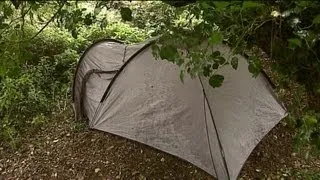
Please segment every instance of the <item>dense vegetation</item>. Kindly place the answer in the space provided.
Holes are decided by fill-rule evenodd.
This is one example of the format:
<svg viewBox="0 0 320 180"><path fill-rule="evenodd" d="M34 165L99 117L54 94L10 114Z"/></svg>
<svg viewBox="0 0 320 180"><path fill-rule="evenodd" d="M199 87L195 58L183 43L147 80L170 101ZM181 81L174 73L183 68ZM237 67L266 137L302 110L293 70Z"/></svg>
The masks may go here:
<svg viewBox="0 0 320 180"><path fill-rule="evenodd" d="M212 1L203 1L175 4L165 1L136 2L110 1L82 2L72 1L1 1L0 6L0 117L0 138L13 146L19 145L19 137L35 131L44 123L50 120L50 116L54 113L59 113L65 110L69 103L71 82L77 60L88 44L100 38L115 38L130 43L142 41L152 36L162 35L153 49L158 57L174 62L181 67L181 80L187 72L193 76L203 75L209 77L210 85L218 88L223 82L224 77L215 72L223 66L231 66L236 69L238 64L236 56L225 59L217 51L211 54L205 53L205 48L200 48L200 44L206 40L208 48L221 43L225 43L232 47L233 54L244 53L249 55L249 71L255 76L264 68L271 68L273 79L276 83L279 96L285 101L289 112L287 123L297 129L297 145L309 145L320 149L320 10L320 3L315 1L246 1L218 2ZM181 55L178 49L182 47L187 49L187 54ZM266 53L269 60L262 59L261 51Z"/></svg>

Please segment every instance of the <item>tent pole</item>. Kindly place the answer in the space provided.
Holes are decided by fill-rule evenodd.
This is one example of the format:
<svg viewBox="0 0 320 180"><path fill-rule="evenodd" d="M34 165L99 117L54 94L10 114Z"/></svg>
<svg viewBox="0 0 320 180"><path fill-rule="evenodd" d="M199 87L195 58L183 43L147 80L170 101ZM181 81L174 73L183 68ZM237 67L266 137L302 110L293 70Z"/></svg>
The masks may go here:
<svg viewBox="0 0 320 180"><path fill-rule="evenodd" d="M209 136L208 125L206 115L206 109L205 105L206 102L205 93L203 89L203 94L204 100L203 98L204 104L203 104L205 116L204 117L205 121L205 125L207 138L209 149L212 162L213 167L216 175L218 179L218 174L214 163L214 159L213 158L211 145Z"/></svg>
<svg viewBox="0 0 320 180"><path fill-rule="evenodd" d="M224 152L222 144L220 138L216 125L212 112L208 99L206 95L202 80L200 79L202 78L198 77L200 81L203 91L205 99L208 104L209 109L212 120L213 121L213 125L215 129L217 137L220 150L221 156L222 154L224 164L228 177L229 180L230 178L230 176L226 161L225 156L225 152Z"/></svg>

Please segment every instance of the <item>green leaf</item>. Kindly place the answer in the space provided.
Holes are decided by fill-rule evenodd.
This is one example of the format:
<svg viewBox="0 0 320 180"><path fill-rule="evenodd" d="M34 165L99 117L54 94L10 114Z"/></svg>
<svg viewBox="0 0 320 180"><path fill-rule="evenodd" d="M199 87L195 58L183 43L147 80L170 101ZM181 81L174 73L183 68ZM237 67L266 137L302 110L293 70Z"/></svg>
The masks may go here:
<svg viewBox="0 0 320 180"><path fill-rule="evenodd" d="M38 20L41 22L45 22L45 20L39 15L37 15Z"/></svg>
<svg viewBox="0 0 320 180"><path fill-rule="evenodd" d="M210 46L211 45L221 44L223 39L223 36L221 32L217 31L216 31L212 33L210 37L208 43L209 41Z"/></svg>
<svg viewBox="0 0 320 180"><path fill-rule="evenodd" d="M233 57L231 60L231 65L233 68L233 69L237 70L238 66L238 58L237 57Z"/></svg>
<svg viewBox="0 0 320 180"><path fill-rule="evenodd" d="M253 77L257 77L258 76L260 72L260 68L254 63L249 63L249 64L248 68L249 72L253 74Z"/></svg>
<svg viewBox="0 0 320 180"><path fill-rule="evenodd" d="M108 24L108 22L107 18L104 17L101 21L100 26L101 29L105 28Z"/></svg>
<svg viewBox="0 0 320 180"><path fill-rule="evenodd" d="M16 24L18 25L14 25L16 26L13 28L18 29L22 26L20 24Z"/></svg>
<svg viewBox="0 0 320 180"><path fill-rule="evenodd" d="M200 1L200 6L201 8L206 10L211 8L211 6L205 1Z"/></svg>
<svg viewBox="0 0 320 180"><path fill-rule="evenodd" d="M78 33L76 29L73 29L71 32L73 38L77 39Z"/></svg>
<svg viewBox="0 0 320 180"><path fill-rule="evenodd" d="M213 59L215 59L220 56L220 51L216 51L212 52L213 53L209 56Z"/></svg>
<svg viewBox="0 0 320 180"><path fill-rule="evenodd" d="M255 8L263 6L263 4L257 2L251 1L244 1L243 4L243 8Z"/></svg>
<svg viewBox="0 0 320 180"><path fill-rule="evenodd" d="M99 6L95 6L94 10L94 14L97 15L101 12L102 8Z"/></svg>
<svg viewBox="0 0 320 180"><path fill-rule="evenodd" d="M316 136L318 135L314 136L313 135L312 140L313 144L315 144L319 150L320 148L320 136Z"/></svg>
<svg viewBox="0 0 320 180"><path fill-rule="evenodd" d="M206 77L210 76L211 72L212 72L211 67L210 65L207 65L203 67L203 75Z"/></svg>
<svg viewBox="0 0 320 180"><path fill-rule="evenodd" d="M229 5L230 5L230 2L220 1L216 2L214 2L215 7L217 11L220 11L224 9Z"/></svg>
<svg viewBox="0 0 320 180"><path fill-rule="evenodd" d="M220 56L217 57L217 62L221 65L222 65L226 63L226 59L224 57Z"/></svg>
<svg viewBox="0 0 320 180"><path fill-rule="evenodd" d="M13 15L13 11L10 6L4 6L4 8L3 12L5 17L9 17L9 16Z"/></svg>
<svg viewBox="0 0 320 180"><path fill-rule="evenodd" d="M84 21L85 25L91 25L93 23L93 19L91 15L92 14L87 14L85 17Z"/></svg>
<svg viewBox="0 0 320 180"><path fill-rule="evenodd" d="M301 47L302 43L300 39L296 38L290 38L292 39L288 39L289 44L288 47L291 48Z"/></svg>
<svg viewBox="0 0 320 180"><path fill-rule="evenodd" d="M219 68L219 64L218 63L214 63L213 65L212 63L212 69L218 69Z"/></svg>
<svg viewBox="0 0 320 180"><path fill-rule="evenodd" d="M0 29L4 29L9 28L9 25L6 23L0 23Z"/></svg>
<svg viewBox="0 0 320 180"><path fill-rule="evenodd" d="M174 62L178 56L178 53L177 48L171 45L165 45L161 47L159 54L161 59L167 59L169 61Z"/></svg>
<svg viewBox="0 0 320 180"><path fill-rule="evenodd" d="M252 56L252 58L251 56L249 60L249 64L248 68L249 72L253 74L253 77L257 77L258 76L260 72L262 67L260 59L256 56Z"/></svg>
<svg viewBox="0 0 320 180"><path fill-rule="evenodd" d="M133 17L132 19L132 12L130 8L126 7L121 7L120 12L122 19L122 20L127 21L132 21Z"/></svg>
<svg viewBox="0 0 320 180"><path fill-rule="evenodd" d="M184 70L181 70L180 73L180 79L183 84L184 82Z"/></svg>
<svg viewBox="0 0 320 180"><path fill-rule="evenodd" d="M307 125L311 126L315 124L317 124L318 120L317 122L317 117L313 114L307 114L305 115L304 115L303 119Z"/></svg>
<svg viewBox="0 0 320 180"><path fill-rule="evenodd" d="M316 24L320 24L320 14L318 15L313 19L313 23Z"/></svg>
<svg viewBox="0 0 320 180"><path fill-rule="evenodd" d="M224 76L217 74L215 74L211 76L209 80L209 84L214 88L219 87L221 86L224 80Z"/></svg>

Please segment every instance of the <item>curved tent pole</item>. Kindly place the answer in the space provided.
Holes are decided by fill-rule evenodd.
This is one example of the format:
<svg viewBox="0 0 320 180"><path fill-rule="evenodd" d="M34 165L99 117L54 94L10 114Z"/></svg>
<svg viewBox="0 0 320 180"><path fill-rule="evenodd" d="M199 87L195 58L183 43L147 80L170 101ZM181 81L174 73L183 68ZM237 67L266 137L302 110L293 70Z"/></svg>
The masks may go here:
<svg viewBox="0 0 320 180"><path fill-rule="evenodd" d="M79 102L80 106L80 111L83 111L84 113L84 105L83 100L86 88L85 87L87 82L89 78L92 74L113 74L117 73L117 70L111 71L103 71L99 69L92 69L90 70L84 75L81 87ZM81 112L82 117L84 117L86 116L82 113Z"/></svg>
<svg viewBox="0 0 320 180"><path fill-rule="evenodd" d="M131 56L130 57L121 67L115 75L113 79L111 81L103 95L100 102L101 103L106 99L107 95L111 88L117 78L128 64L138 55L144 50L150 46L155 41L152 41L146 44L140 49Z"/></svg>
<svg viewBox="0 0 320 180"><path fill-rule="evenodd" d="M74 94L75 88L75 84L76 78L78 71L79 68L81 63L83 60L85 56L89 51L90 50L96 45L104 42L113 42L121 44L124 44L124 42L114 39L106 38L105 39L101 39L93 43L87 48L86 49L81 56L77 64L76 69L74 75L75 73L74 79L73 77L72 93L72 102L74 102L75 96L75 92Z"/></svg>
<svg viewBox="0 0 320 180"><path fill-rule="evenodd" d="M106 38L107 39L102 39L95 42L88 47L82 55L79 60L78 64L76 68L75 75L77 74L78 69L84 57L91 48L100 43L107 42L113 42L123 44L125 42L114 39ZM120 74L124 66L125 66L137 55L147 47L154 43L161 35L160 35L156 37L147 44L144 46L129 58L125 64L120 68L118 73L115 75L114 79ZM273 89L275 89L276 86L275 85L272 81L270 77L268 76L264 70L260 70L261 74L265 77L267 81L272 88ZM112 80L103 96L103 97L101 100L102 103L104 99L108 90L109 89L112 87L110 85L113 84L113 81L115 80ZM74 88L76 76L73 78L73 85L72 98L73 103L74 101ZM244 56L247 60L249 56L248 55L244 53L240 53L240 55ZM223 44L227 45L227 44L223 42Z"/></svg>

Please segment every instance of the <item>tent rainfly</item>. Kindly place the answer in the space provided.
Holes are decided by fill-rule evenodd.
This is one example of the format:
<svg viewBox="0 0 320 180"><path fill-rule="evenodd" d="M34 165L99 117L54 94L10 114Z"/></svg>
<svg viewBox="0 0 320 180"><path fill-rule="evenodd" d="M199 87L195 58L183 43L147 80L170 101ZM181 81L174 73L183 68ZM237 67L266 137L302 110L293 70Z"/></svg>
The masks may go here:
<svg viewBox="0 0 320 180"><path fill-rule="evenodd" d="M255 147L261 140L286 114L285 108L277 101L270 83L263 73L254 79L248 69L248 63L244 56L238 56L239 61L237 70L227 67L220 68L218 73L224 75L224 82L220 88L211 88L206 77L191 78L187 76L182 83L179 77L180 70L178 66L164 60L155 60L152 53L151 45L153 41L132 45L126 45L116 40L108 40L97 41L85 51L78 64L73 85L73 103L77 119L84 117L88 118L90 128L107 132L143 143L183 159L197 166L218 179L236 179L247 158ZM212 50L219 50L226 58L230 53L230 48L225 45L219 45Z"/></svg>

